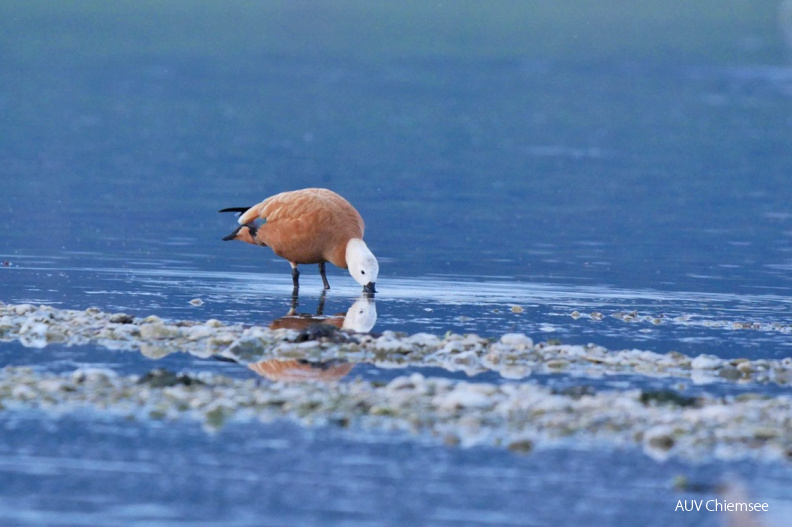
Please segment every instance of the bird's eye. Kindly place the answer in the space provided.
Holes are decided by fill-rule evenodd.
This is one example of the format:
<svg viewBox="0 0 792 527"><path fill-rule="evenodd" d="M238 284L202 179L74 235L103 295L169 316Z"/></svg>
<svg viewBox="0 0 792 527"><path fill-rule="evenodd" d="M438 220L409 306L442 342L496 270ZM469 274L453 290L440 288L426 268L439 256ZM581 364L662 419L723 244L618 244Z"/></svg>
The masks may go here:
<svg viewBox="0 0 792 527"><path fill-rule="evenodd" d="M365 274L365 270L361 270L361 274Z"/></svg>

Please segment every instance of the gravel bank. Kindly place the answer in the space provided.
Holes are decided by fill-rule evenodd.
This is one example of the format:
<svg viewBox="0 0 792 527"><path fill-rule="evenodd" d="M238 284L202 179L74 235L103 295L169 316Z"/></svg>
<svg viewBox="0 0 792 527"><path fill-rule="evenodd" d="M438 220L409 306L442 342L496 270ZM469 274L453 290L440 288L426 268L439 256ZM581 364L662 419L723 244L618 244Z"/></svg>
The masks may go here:
<svg viewBox="0 0 792 527"><path fill-rule="evenodd" d="M123 377L110 370L80 369L65 375L42 373L26 366L0 370L0 410L9 411L37 408L61 413L87 408L147 419L201 419L212 430L229 419L297 419L307 424L327 423L364 428L407 430L431 435L448 444L488 444L525 452L548 445L567 444L577 447L638 446L655 458L678 456L690 459L751 457L788 460L792 455L792 397L747 394L730 397L685 397L673 392L568 390L559 392L529 382L496 384L427 378L419 374L397 377L386 385L357 379L346 382L257 382L201 373L174 375L158 371L144 377ZM636 350L613 351L597 346L547 345L520 334L507 334L495 341L472 335L356 335L335 331L311 332L225 325L218 321L165 321L153 315L142 319L92 308L84 311L62 310L46 306L0 304L0 340L18 340L30 347L42 347L52 343L93 344L112 349L139 350L151 358L182 351L203 357L220 355L253 366L265 361L371 363L385 368L409 365L434 366L471 373L492 370L507 378L528 379L531 372L566 372L588 377L622 373L689 378L696 382L788 383L792 372L792 360L725 360L709 355L691 357L676 353L662 354Z"/></svg>

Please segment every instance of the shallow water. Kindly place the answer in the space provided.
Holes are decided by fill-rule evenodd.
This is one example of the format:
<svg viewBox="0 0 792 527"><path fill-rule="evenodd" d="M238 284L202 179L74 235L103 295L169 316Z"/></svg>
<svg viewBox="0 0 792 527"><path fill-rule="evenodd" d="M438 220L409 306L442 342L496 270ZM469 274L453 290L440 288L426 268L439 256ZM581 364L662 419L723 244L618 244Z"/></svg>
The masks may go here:
<svg viewBox="0 0 792 527"><path fill-rule="evenodd" d="M404 436L371 437L331 428L306 429L289 423L231 426L212 436L193 424L174 429L157 424L125 423L85 416L41 420L33 417L4 420L4 440L0 448L0 480L5 490L0 501L0 518L4 524L88 525L98 517L107 525L173 525L186 522L208 525L278 525L297 523L304 525L401 525L414 522L436 525L543 525L555 523L561 514L570 524L618 524L638 521L646 525L719 525L719 514L674 513L677 499L714 499L717 495L707 482L746 479L760 482L754 490L771 504L767 519L780 522L791 509L783 484L786 474L777 467L735 463L728 468L708 463L692 467L672 461L646 472L641 454L631 452L548 450L526 457L486 448L446 449ZM692 492L675 491L668 483L681 474L702 488ZM60 482L68 479L71 495L65 496ZM30 445L30 436L40 439Z"/></svg>
<svg viewBox="0 0 792 527"><path fill-rule="evenodd" d="M442 334L448 331L496 337L508 332L522 332L540 339L555 339L567 343L595 343L616 349L647 348L658 352L677 351L691 355L710 353L726 358L781 358L789 356L792 298L775 293L751 294L630 289L601 286L551 284L492 278L447 275L412 278L382 278L375 300L377 317L373 331L425 332ZM288 313L292 306L292 285L289 273L202 271L175 268L143 269L104 267L89 268L69 267L57 261L46 262L37 261L1 270L9 276L6 299L10 303L47 303L68 309L95 306L140 316L156 313L174 319L218 319L232 323L267 325ZM296 312L315 315L321 302L323 315L345 313L360 295L357 284L337 273L330 293L322 294L320 277L304 273ZM193 299L201 299L201 306L189 304Z"/></svg>
<svg viewBox="0 0 792 527"><path fill-rule="evenodd" d="M231 216L215 212L229 206L249 205L274 192L307 186L329 186L349 198L367 219L366 239L381 261L374 331L451 332L496 336L521 331L536 339L726 357L786 358L790 353L792 290L792 75L774 1L730 8L702 0L682 8L640 3L625 21L617 4L596 11L566 2L478 11L476 7L380 6L372 13L353 0L322 7L311 3L202 5L12 2L0 5L0 301L265 326L290 311L291 284L287 266L268 251L219 241L235 226ZM0 517L5 525L170 524L184 518L209 524L446 523L543 525L569 523L719 525L721 516L672 514L677 498L669 482L677 473L693 474L711 487L733 473L755 497L774 502L768 526L790 507L783 492L792 481L788 467L746 462L659 463L638 453L578 452L570 447L519 457L504 451L451 449L426 440L293 425L232 426L213 437L191 424L124 423L98 416L1 415ZM237 365L175 353L159 361L94 346L25 348L19 343L0 343L0 364L63 372L86 365L109 367L127 375L155 367L254 376ZM518 381L497 378L492 372L471 379L482 382L541 382L552 386L595 384L608 389L672 387L676 381L625 375L613 380L538 374ZM323 301L325 315L346 312L360 293L344 270L329 269L332 289ZM321 283L314 267L305 267L298 312L317 313ZM790 393L785 385L688 385L688 390L722 394L750 390L774 395ZM405 372L357 365L352 376L383 381ZM109 493L105 483L123 471L125 492ZM466 378L464 373L424 369L424 375ZM71 489L56 484L65 475L81 483ZM148 488L151 476L165 477L162 487ZM241 460L261 458L260 471ZM96 470L109 459L119 470Z"/></svg>

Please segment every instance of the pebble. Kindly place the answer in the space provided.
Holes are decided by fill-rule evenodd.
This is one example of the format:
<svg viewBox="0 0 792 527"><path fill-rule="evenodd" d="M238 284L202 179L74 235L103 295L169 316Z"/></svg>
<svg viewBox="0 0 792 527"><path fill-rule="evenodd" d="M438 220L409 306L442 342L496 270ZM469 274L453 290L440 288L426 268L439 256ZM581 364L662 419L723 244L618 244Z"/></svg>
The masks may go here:
<svg viewBox="0 0 792 527"><path fill-rule="evenodd" d="M646 430L643 436L643 442L644 450L647 454L656 459L663 460L667 458L670 450L675 446L676 442L674 429L669 426L663 425L659 425Z"/></svg>
<svg viewBox="0 0 792 527"><path fill-rule="evenodd" d="M118 378L118 374L113 370L106 368L80 368L73 371L71 377L74 382L81 383L85 382L92 383Z"/></svg>
<svg viewBox="0 0 792 527"><path fill-rule="evenodd" d="M140 326L140 337L145 340L156 339L162 339L176 336L177 333L174 328L166 326L160 322L152 322Z"/></svg>
<svg viewBox="0 0 792 527"><path fill-rule="evenodd" d="M508 333L503 335L502 335L499 341L500 343L514 348L520 350L528 349L533 347L533 340L524 334L520 333Z"/></svg>
<svg viewBox="0 0 792 527"><path fill-rule="evenodd" d="M481 408L490 407L492 404L489 398L485 395L464 389L455 389L454 391L435 398L433 405L443 410L454 410L464 408Z"/></svg>
<svg viewBox="0 0 792 527"><path fill-rule="evenodd" d="M112 323L117 324L132 324L134 321L134 317L124 313L119 313L110 316L108 320Z"/></svg>
<svg viewBox="0 0 792 527"><path fill-rule="evenodd" d="M706 355L702 354L693 359L691 363L691 367L695 370L711 370L719 368L723 366L724 360L717 357L713 355Z"/></svg>

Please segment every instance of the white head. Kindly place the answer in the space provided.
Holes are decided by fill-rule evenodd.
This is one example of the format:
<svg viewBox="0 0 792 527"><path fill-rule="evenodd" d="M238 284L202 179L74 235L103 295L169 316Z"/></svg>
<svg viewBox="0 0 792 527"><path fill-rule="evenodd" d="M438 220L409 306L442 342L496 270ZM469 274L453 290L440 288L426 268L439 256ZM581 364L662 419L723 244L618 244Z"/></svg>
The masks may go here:
<svg viewBox="0 0 792 527"><path fill-rule="evenodd" d="M378 276L379 266L376 258L371 252L363 240L358 238L354 238L348 241L346 249L346 260L348 268L350 274L358 283L364 287L364 291L372 293L375 292L374 286Z"/></svg>

